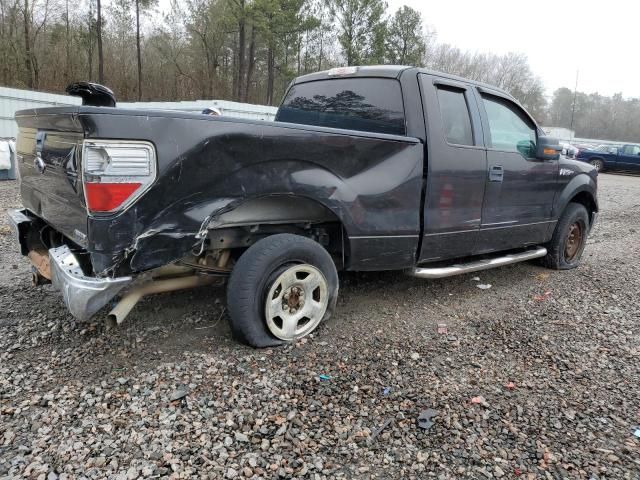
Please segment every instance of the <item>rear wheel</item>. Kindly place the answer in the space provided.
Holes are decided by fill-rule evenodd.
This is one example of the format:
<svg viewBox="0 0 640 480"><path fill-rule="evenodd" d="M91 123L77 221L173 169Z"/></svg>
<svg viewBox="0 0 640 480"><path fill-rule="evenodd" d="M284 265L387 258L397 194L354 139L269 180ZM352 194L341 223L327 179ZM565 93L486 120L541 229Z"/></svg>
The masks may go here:
<svg viewBox="0 0 640 480"><path fill-rule="evenodd" d="M330 317L335 307L338 291L338 278L335 264L326 250L318 243L308 238L290 234L279 234L262 239L248 249L239 259L231 273L227 289L227 306L231 319L231 326L234 336L241 341L255 347L264 347L292 341L305 336L314 331L322 321Z"/></svg>
<svg viewBox="0 0 640 480"><path fill-rule="evenodd" d="M592 166L596 167L595 168L598 172L603 171L604 167L604 164L602 160L598 159L594 159L589 162Z"/></svg>
<svg viewBox="0 0 640 480"><path fill-rule="evenodd" d="M589 229L589 216L587 210L583 205L576 203L570 203L566 208L557 225L553 235L552 239L546 247L548 251L547 255L543 259L543 264L549 268L561 270L565 270L574 268L578 266L585 246Z"/></svg>

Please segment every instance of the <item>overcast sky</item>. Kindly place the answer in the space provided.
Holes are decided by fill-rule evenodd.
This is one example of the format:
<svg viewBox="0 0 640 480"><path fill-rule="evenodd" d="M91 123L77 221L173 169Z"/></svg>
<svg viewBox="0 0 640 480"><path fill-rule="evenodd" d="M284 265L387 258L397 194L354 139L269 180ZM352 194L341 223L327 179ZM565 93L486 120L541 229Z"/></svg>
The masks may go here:
<svg viewBox="0 0 640 480"><path fill-rule="evenodd" d="M640 0L532 0L526 1L510 0L388 0L390 13L405 4L421 12L425 23L435 28L438 40L468 50L502 54L510 51L526 53L533 71L543 79L548 95L563 85L573 90L577 70L579 70L578 90L589 93L596 92L607 96L621 91L624 97L640 97Z"/></svg>

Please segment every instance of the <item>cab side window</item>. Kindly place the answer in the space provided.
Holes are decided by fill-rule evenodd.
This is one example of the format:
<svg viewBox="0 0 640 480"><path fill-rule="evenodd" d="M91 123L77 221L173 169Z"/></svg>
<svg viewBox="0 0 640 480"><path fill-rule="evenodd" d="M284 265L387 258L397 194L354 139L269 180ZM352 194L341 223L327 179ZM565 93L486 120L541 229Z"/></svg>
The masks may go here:
<svg viewBox="0 0 640 480"><path fill-rule="evenodd" d="M448 143L459 145L474 145L473 135L469 111L464 91L452 88L437 87L437 91L444 131Z"/></svg>
<svg viewBox="0 0 640 480"><path fill-rule="evenodd" d="M624 154L627 155L636 155L636 156L640 154L640 146L634 145L626 145L624 148Z"/></svg>
<svg viewBox="0 0 640 480"><path fill-rule="evenodd" d="M533 158L535 155L537 136L535 127L527 117L517 107L506 100L488 95L483 95L482 97L489 124L491 143L491 148L508 151L518 152L527 158Z"/></svg>

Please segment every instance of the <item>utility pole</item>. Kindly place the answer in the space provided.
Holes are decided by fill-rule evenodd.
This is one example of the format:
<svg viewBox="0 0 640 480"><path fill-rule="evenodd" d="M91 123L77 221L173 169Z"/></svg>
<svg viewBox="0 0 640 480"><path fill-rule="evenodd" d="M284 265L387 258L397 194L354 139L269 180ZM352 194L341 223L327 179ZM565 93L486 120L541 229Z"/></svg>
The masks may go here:
<svg viewBox="0 0 640 480"><path fill-rule="evenodd" d="M574 132L573 128L574 122L575 109L577 92L578 80L579 70L577 70L576 73L576 78L574 90L573 101L571 117L570 130L570 144L573 139Z"/></svg>

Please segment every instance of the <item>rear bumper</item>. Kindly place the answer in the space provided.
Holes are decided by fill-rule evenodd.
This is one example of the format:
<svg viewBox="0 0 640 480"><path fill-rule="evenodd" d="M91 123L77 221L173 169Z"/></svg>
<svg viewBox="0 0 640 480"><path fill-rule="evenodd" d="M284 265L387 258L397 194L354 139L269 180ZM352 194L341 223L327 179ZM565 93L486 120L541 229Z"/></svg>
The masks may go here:
<svg viewBox="0 0 640 480"><path fill-rule="evenodd" d="M51 280L55 288L61 291L65 303L71 314L76 318L81 320L89 318L105 305L121 290L132 282L133 278L129 276L112 278L99 278L85 275L81 268L77 258L68 246L64 245L59 247L48 249L50 264ZM19 246L21 253L26 256L30 251L26 241L30 229L38 228L37 219L30 216L28 210L9 210L7 214L10 226L14 233L14 237Z"/></svg>
<svg viewBox="0 0 640 480"><path fill-rule="evenodd" d="M81 320L89 318L105 305L121 290L132 282L132 277L101 278L86 276L81 269L77 259L67 246L49 249L51 265L52 282L55 288L61 291L66 305L72 315L76 318Z"/></svg>

